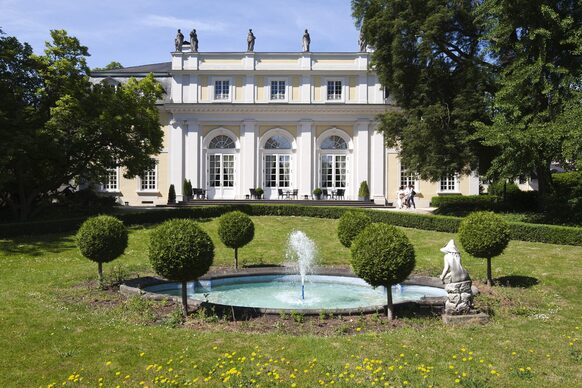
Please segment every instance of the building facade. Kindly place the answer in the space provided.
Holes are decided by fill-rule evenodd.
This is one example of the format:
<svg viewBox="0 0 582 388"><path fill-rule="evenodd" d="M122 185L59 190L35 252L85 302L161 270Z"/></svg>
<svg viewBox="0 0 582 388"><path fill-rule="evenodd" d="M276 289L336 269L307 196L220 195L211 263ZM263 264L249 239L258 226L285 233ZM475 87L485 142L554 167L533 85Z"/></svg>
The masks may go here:
<svg viewBox="0 0 582 388"><path fill-rule="evenodd" d="M173 52L171 62L93 73L93 82L121 83L132 77L142 77L151 72L166 90L166 98L159 103L161 124L164 131L164 146L154 169L133 180L123 179L121 169L112 170L101 189L118 197L121 203L132 205L149 205L166 204L169 185L174 184L178 201L182 199L182 187L184 179L190 180L194 188L205 189L209 199L245 199L251 188L263 187L265 198L277 200L281 191L296 191L298 199L310 195L315 188L344 193L344 199L357 199L361 181L368 181L371 199L378 204L396 201L396 192L400 185L413 185L417 193L417 205L427 205L432 196L450 193L478 194L478 177L449 176L436 183L419 181L400 164L396 150L385 148L382 134L376 132L376 116L397 108L386 95L375 73L369 69L369 54L365 52L349 53L273 53L245 52L223 53Z"/></svg>

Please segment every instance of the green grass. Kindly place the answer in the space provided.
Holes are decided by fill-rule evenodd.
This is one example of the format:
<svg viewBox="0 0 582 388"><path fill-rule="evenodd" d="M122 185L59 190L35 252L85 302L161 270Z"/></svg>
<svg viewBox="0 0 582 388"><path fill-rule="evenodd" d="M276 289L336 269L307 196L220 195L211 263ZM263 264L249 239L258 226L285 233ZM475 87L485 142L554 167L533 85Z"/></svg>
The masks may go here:
<svg viewBox="0 0 582 388"><path fill-rule="evenodd" d="M104 386L168 385L172 382L200 384L209 376L214 384L228 378L227 384L253 384L254 379L263 386L279 381L284 385L312 386L333 381L339 385L352 386L355 382L415 386L451 386L457 379L460 386L582 386L582 346L580 342L582 319L582 263L582 247L564 246L512 241L502 256L493 259L493 276L510 283L521 282L529 287L485 287L477 303L492 307L494 315L488 325L455 327L444 326L438 318L406 318L394 326L386 323L383 331L368 330L359 317L346 317L343 323L362 329L347 335L290 335L284 330L250 333L246 323L228 326L220 322L198 326L198 317L192 317L186 327L173 327L171 310L167 316L157 317L151 302L134 298L123 301L117 295L93 288L98 266L80 256L71 235L47 235L41 237L0 240L0 387L41 386L64 383L98 387L100 377ZM284 263L285 241L290 230L301 229L317 242L319 249L318 262L322 265L349 265L349 251L340 245L335 232L337 220L296 217L255 217L256 232L254 241L239 251L240 262L249 264ZM417 273L438 275L442 268L442 254L438 251L454 234L404 229L417 251ZM115 262L104 266L106 274L118 276L152 274L147 260L148 228L132 228L127 253ZM216 220L201 223L217 245L215 266L232 266L233 252L218 241ZM485 279L485 262L463 255L463 261L474 280ZM288 319L287 324L316 326L317 320L298 323Z"/></svg>

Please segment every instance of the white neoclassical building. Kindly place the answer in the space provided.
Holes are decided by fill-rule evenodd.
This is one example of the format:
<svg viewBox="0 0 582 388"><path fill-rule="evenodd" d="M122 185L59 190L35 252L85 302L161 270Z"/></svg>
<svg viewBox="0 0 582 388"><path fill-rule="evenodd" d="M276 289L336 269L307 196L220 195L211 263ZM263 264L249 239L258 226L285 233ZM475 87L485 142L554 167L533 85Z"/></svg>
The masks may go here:
<svg viewBox="0 0 582 388"><path fill-rule="evenodd" d="M419 181L400 164L396 150L385 148L382 134L375 131L377 115L396 108L387 98L376 74L369 69L369 54L365 52L334 53L230 52L184 52L171 53L171 62L93 73L93 82L119 83L133 77L142 77L151 72L166 90L166 97L159 104L164 135L164 148L158 159L156 168L133 180L125 180L120 169L112 170L102 189L119 197L120 202L132 205L166 204L169 185L174 184L178 200L182 200L182 187L184 179L190 180L194 188L205 189L209 199L245 199L251 188L263 187L266 199L278 200L280 191L296 191L298 199L308 195L317 187L333 192L344 191L344 199L357 199L360 183L365 180L369 183L371 198L378 204L394 202L399 185L412 184L417 192L417 205L427 205L432 196L450 193L478 194L478 180L476 176L467 177L449 176L436 183Z"/></svg>

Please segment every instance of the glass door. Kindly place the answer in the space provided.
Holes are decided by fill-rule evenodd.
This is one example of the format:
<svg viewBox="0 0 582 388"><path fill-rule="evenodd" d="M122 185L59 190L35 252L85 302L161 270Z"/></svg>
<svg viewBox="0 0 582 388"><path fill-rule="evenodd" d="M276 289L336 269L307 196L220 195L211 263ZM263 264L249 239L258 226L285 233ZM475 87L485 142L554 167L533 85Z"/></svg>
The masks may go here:
<svg viewBox="0 0 582 388"><path fill-rule="evenodd" d="M235 192L235 181L234 176L235 154L210 154L208 157L208 197L211 199L233 199Z"/></svg>

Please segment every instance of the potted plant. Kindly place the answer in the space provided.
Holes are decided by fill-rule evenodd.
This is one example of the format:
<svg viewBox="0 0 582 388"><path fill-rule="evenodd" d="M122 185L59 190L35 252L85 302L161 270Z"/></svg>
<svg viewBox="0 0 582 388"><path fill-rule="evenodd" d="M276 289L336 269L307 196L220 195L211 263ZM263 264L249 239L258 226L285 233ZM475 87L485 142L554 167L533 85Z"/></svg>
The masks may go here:
<svg viewBox="0 0 582 388"><path fill-rule="evenodd" d="M182 188L183 195L183 199L184 201L188 201L192 199L192 185L190 180L188 180L184 179L183 184L183 190Z"/></svg>
<svg viewBox="0 0 582 388"><path fill-rule="evenodd" d="M361 182L359 189L358 195L358 199L361 201L369 201L370 197L370 194L368 184L366 180L365 180Z"/></svg>
<svg viewBox="0 0 582 388"><path fill-rule="evenodd" d="M263 191L262 187L257 187L255 190L255 191L257 195L257 199L261 199L264 193L264 189Z"/></svg>
<svg viewBox="0 0 582 388"><path fill-rule="evenodd" d="M321 198L322 192L321 188L317 188L313 190L313 194L317 200L320 200Z"/></svg>

